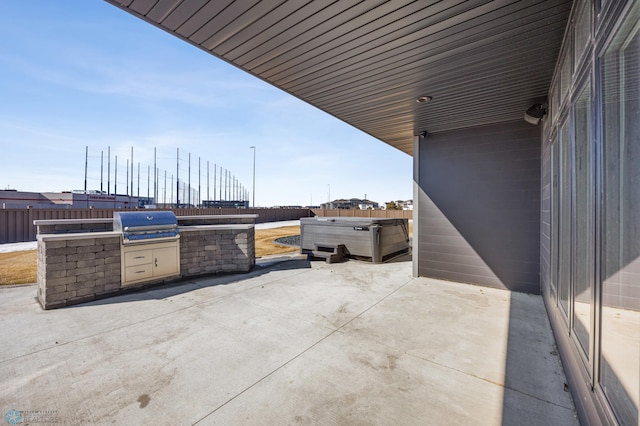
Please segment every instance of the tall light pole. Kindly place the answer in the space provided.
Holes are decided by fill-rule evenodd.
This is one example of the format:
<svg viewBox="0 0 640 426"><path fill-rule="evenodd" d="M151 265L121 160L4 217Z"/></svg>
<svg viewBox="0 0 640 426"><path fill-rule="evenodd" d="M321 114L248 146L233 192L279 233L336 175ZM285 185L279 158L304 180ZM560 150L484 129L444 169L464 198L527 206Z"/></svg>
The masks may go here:
<svg viewBox="0 0 640 426"><path fill-rule="evenodd" d="M256 152L256 148L255 146L251 146L250 149L253 149L253 190L252 188L253 200L252 206L255 210L255 170Z"/></svg>

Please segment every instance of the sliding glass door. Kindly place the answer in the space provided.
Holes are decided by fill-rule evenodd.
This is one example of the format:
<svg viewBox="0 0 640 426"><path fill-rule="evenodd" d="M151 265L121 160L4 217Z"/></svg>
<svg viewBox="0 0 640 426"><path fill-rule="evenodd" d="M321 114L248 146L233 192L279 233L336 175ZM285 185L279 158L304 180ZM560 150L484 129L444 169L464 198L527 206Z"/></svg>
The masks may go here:
<svg viewBox="0 0 640 426"><path fill-rule="evenodd" d="M600 360L600 385L620 424L639 425L638 413L640 386L640 7L636 4L622 24L601 59L603 163L603 222L601 268L601 280L602 290Z"/></svg>

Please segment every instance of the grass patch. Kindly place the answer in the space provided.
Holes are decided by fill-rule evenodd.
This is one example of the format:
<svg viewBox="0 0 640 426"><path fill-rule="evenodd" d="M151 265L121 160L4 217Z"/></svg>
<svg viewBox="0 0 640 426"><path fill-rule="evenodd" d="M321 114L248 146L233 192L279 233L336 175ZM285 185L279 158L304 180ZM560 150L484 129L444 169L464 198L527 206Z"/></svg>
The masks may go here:
<svg viewBox="0 0 640 426"><path fill-rule="evenodd" d="M289 226L270 229L256 230L255 233L255 247L256 257L294 252L299 251L299 248L295 247L285 246L274 243L273 240L283 237L299 235L300 233L300 226Z"/></svg>
<svg viewBox="0 0 640 426"><path fill-rule="evenodd" d="M37 250L26 251L7 253L0 253L0 285L8 285L34 283L37 281ZM299 251L299 248L280 245L273 242L277 238L300 235L300 227L296 225L255 231L255 247L256 257L295 252ZM409 228L410 236L412 233L412 223L410 223Z"/></svg>
<svg viewBox="0 0 640 426"><path fill-rule="evenodd" d="M36 271L37 265L37 250L24 251L7 253L0 253L0 285L34 283L38 280Z"/></svg>
<svg viewBox="0 0 640 426"><path fill-rule="evenodd" d="M9 285L33 283L37 282L37 250L6 253L0 253L0 285ZM255 230L255 236L256 256L260 257L268 255L279 254L298 251L299 249L295 247L284 246L273 243L274 239L287 236L299 235L300 231L299 225L261 230Z"/></svg>

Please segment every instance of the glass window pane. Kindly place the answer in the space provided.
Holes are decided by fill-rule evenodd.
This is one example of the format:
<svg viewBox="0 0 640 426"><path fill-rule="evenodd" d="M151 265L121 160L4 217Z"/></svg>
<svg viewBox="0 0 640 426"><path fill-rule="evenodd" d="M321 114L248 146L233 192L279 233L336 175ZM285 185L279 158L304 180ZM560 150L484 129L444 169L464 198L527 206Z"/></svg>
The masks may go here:
<svg viewBox="0 0 640 426"><path fill-rule="evenodd" d="M591 124L591 105L590 84L588 81L575 104L575 152L574 157L575 201L576 208L575 215L575 239L574 254L575 274L573 280L574 310L574 320L573 325L576 336L585 354L589 357L589 338L591 327L591 296L593 263L594 259L593 244L594 225L593 218L594 211L593 198L593 180Z"/></svg>
<svg viewBox="0 0 640 426"><path fill-rule="evenodd" d="M580 10L577 15L574 34L574 44L575 48L574 52L575 64L576 69L590 38L591 30L591 2L587 1L584 1Z"/></svg>
<svg viewBox="0 0 640 426"><path fill-rule="evenodd" d="M559 107L559 97L557 88L558 84L556 83L551 87L550 92L550 99L549 103L550 111L550 115L552 124L555 124L558 115Z"/></svg>
<svg viewBox="0 0 640 426"><path fill-rule="evenodd" d="M637 2L616 34L602 61L603 160L604 200L602 264L601 359L600 379L602 388L609 401L620 424L637 425L640 387L640 170L640 2Z"/></svg>
<svg viewBox="0 0 640 426"><path fill-rule="evenodd" d="M551 275L551 288L552 300L556 301L558 274L558 258L559 214L559 159L557 137L554 137L551 143L551 177L552 181L551 196Z"/></svg>
<svg viewBox="0 0 640 426"><path fill-rule="evenodd" d="M560 139L560 194L559 213L560 217L559 240L559 275L558 280L559 302L565 314L568 314L568 303L569 287L571 276L571 150L570 120L566 119L561 128Z"/></svg>
<svg viewBox="0 0 640 426"><path fill-rule="evenodd" d="M572 79L572 61L571 48L567 48L564 52L564 56L561 69L560 76L560 96L561 94L560 105L564 104L567 100ZM571 46L570 44L567 46Z"/></svg>

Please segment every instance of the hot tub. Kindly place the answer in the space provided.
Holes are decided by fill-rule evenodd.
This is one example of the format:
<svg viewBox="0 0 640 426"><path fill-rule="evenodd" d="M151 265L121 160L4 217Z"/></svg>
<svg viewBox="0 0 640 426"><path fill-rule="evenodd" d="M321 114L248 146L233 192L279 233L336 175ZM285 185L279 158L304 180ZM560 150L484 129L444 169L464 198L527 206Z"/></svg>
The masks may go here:
<svg viewBox="0 0 640 426"><path fill-rule="evenodd" d="M347 257L369 260L374 263L381 263L409 251L408 219L326 217L300 218L301 227L300 245L302 254L312 254L317 244L337 245L342 243L345 247L345 253Z"/></svg>

